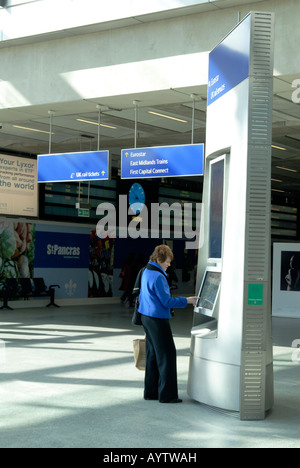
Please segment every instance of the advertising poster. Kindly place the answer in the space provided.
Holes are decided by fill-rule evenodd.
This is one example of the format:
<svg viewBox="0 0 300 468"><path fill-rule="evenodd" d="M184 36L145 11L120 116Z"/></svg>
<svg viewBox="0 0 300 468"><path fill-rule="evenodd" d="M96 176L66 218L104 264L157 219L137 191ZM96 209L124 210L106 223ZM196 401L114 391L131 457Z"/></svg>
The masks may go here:
<svg viewBox="0 0 300 468"><path fill-rule="evenodd" d="M294 243L274 243L273 260L273 299L272 312L274 316L296 317L300 317L300 311L299 307L300 297L300 244Z"/></svg>
<svg viewBox="0 0 300 468"><path fill-rule="evenodd" d="M0 222L0 290L4 287L6 279L37 278L43 278L47 288L52 285L56 285L60 287L55 289L55 299L112 297L112 290L114 259L114 239L98 239L95 229L91 231L89 227L60 226L48 224L37 224L29 222L18 222L1 217ZM22 295L17 293L14 299L23 299Z"/></svg>
<svg viewBox="0 0 300 468"><path fill-rule="evenodd" d="M37 217L38 215L38 200L37 177L37 160L8 155L0 154L0 214L7 215Z"/></svg>
<svg viewBox="0 0 300 468"><path fill-rule="evenodd" d="M88 298L103 297L112 297L113 281L114 251L114 239L106 238L108 239L100 239L96 234L96 229L90 232L90 253L89 251L90 259L88 277Z"/></svg>
<svg viewBox="0 0 300 468"><path fill-rule="evenodd" d="M0 283L4 283L7 278L32 278L33 276L35 249L35 224L31 223L10 221L10 220L2 218L0 221Z"/></svg>

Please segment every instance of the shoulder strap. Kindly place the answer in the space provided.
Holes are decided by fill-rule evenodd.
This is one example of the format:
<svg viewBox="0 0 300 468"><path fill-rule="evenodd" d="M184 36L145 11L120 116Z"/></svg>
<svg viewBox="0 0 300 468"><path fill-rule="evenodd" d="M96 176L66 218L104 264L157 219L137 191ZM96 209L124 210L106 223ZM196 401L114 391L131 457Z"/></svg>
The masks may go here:
<svg viewBox="0 0 300 468"><path fill-rule="evenodd" d="M147 264L146 268L149 270L156 271L160 272L163 276L167 278L167 275L159 268L154 265L151 264Z"/></svg>
<svg viewBox="0 0 300 468"><path fill-rule="evenodd" d="M142 276L146 268L147 269L153 271L157 271L160 273L167 279L167 275L159 268L154 265L150 264L147 264L147 266L142 268L139 272L136 279L134 287L132 293L134 296L139 294L141 285L141 282Z"/></svg>
<svg viewBox="0 0 300 468"><path fill-rule="evenodd" d="M136 279L132 293L134 295L140 294L139 293L141 285L142 274L146 268L147 267L143 267L139 272Z"/></svg>

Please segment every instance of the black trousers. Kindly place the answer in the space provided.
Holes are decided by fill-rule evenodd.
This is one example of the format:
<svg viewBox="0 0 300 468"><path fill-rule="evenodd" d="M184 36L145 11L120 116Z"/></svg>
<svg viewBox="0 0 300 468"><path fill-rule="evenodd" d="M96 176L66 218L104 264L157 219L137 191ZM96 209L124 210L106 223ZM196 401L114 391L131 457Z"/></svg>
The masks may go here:
<svg viewBox="0 0 300 468"><path fill-rule="evenodd" d="M142 321L146 335L146 365L145 376L144 399L157 399L161 402L166 402L178 398L177 375L176 350L170 325L169 319L159 319L142 315Z"/></svg>

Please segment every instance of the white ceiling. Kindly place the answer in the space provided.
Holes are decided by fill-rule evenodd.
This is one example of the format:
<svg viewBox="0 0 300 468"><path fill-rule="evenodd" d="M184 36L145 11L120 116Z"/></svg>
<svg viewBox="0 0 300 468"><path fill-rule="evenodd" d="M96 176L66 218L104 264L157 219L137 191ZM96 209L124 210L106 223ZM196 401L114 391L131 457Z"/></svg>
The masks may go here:
<svg viewBox="0 0 300 468"><path fill-rule="evenodd" d="M0 147L2 152L6 150L24 152L34 154L44 154L49 152L49 137L50 121L49 110L53 111L52 124L51 153L93 150L98 148L98 121L99 113L97 106L101 105L101 124L116 128L100 127L100 149L110 149L113 167L119 168L121 149L133 147L135 134L135 109L134 100L138 101L137 106L137 147L191 143L193 100L190 95L195 95L194 143L205 142L206 102L206 85L192 88L174 89L137 95L116 96L99 101L89 100L56 104L51 110L48 106L43 106L0 110L0 120L2 127L0 131ZM300 105L292 102L292 83L298 76L274 77L273 128L272 145L281 147L286 150L272 148L272 178L278 180L272 182L272 188L300 197ZM154 112L186 121L181 122L149 113ZM17 127L24 127L43 131L48 133L41 133ZM297 172L288 171L277 167L283 167ZM93 121L96 125L81 121Z"/></svg>

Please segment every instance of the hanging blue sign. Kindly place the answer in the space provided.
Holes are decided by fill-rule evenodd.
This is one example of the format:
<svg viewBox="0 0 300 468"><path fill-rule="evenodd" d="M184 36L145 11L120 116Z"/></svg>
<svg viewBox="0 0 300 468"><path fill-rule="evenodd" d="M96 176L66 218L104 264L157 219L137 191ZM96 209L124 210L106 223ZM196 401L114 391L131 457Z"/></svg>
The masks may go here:
<svg viewBox="0 0 300 468"><path fill-rule="evenodd" d="M209 69L208 92L208 106L220 98L247 78L249 77L250 49L251 21L251 16L249 15L209 54Z"/></svg>
<svg viewBox="0 0 300 468"><path fill-rule="evenodd" d="M121 179L147 178L164 177L195 176L203 175L204 144L195 144L193 145L187 145L173 146L127 149L122 150L121 155L121 160L122 164L121 171Z"/></svg>
<svg viewBox="0 0 300 468"><path fill-rule="evenodd" d="M38 183L51 182L83 181L100 180L109 180L109 151L103 151L70 153L39 155L38 158Z"/></svg>

